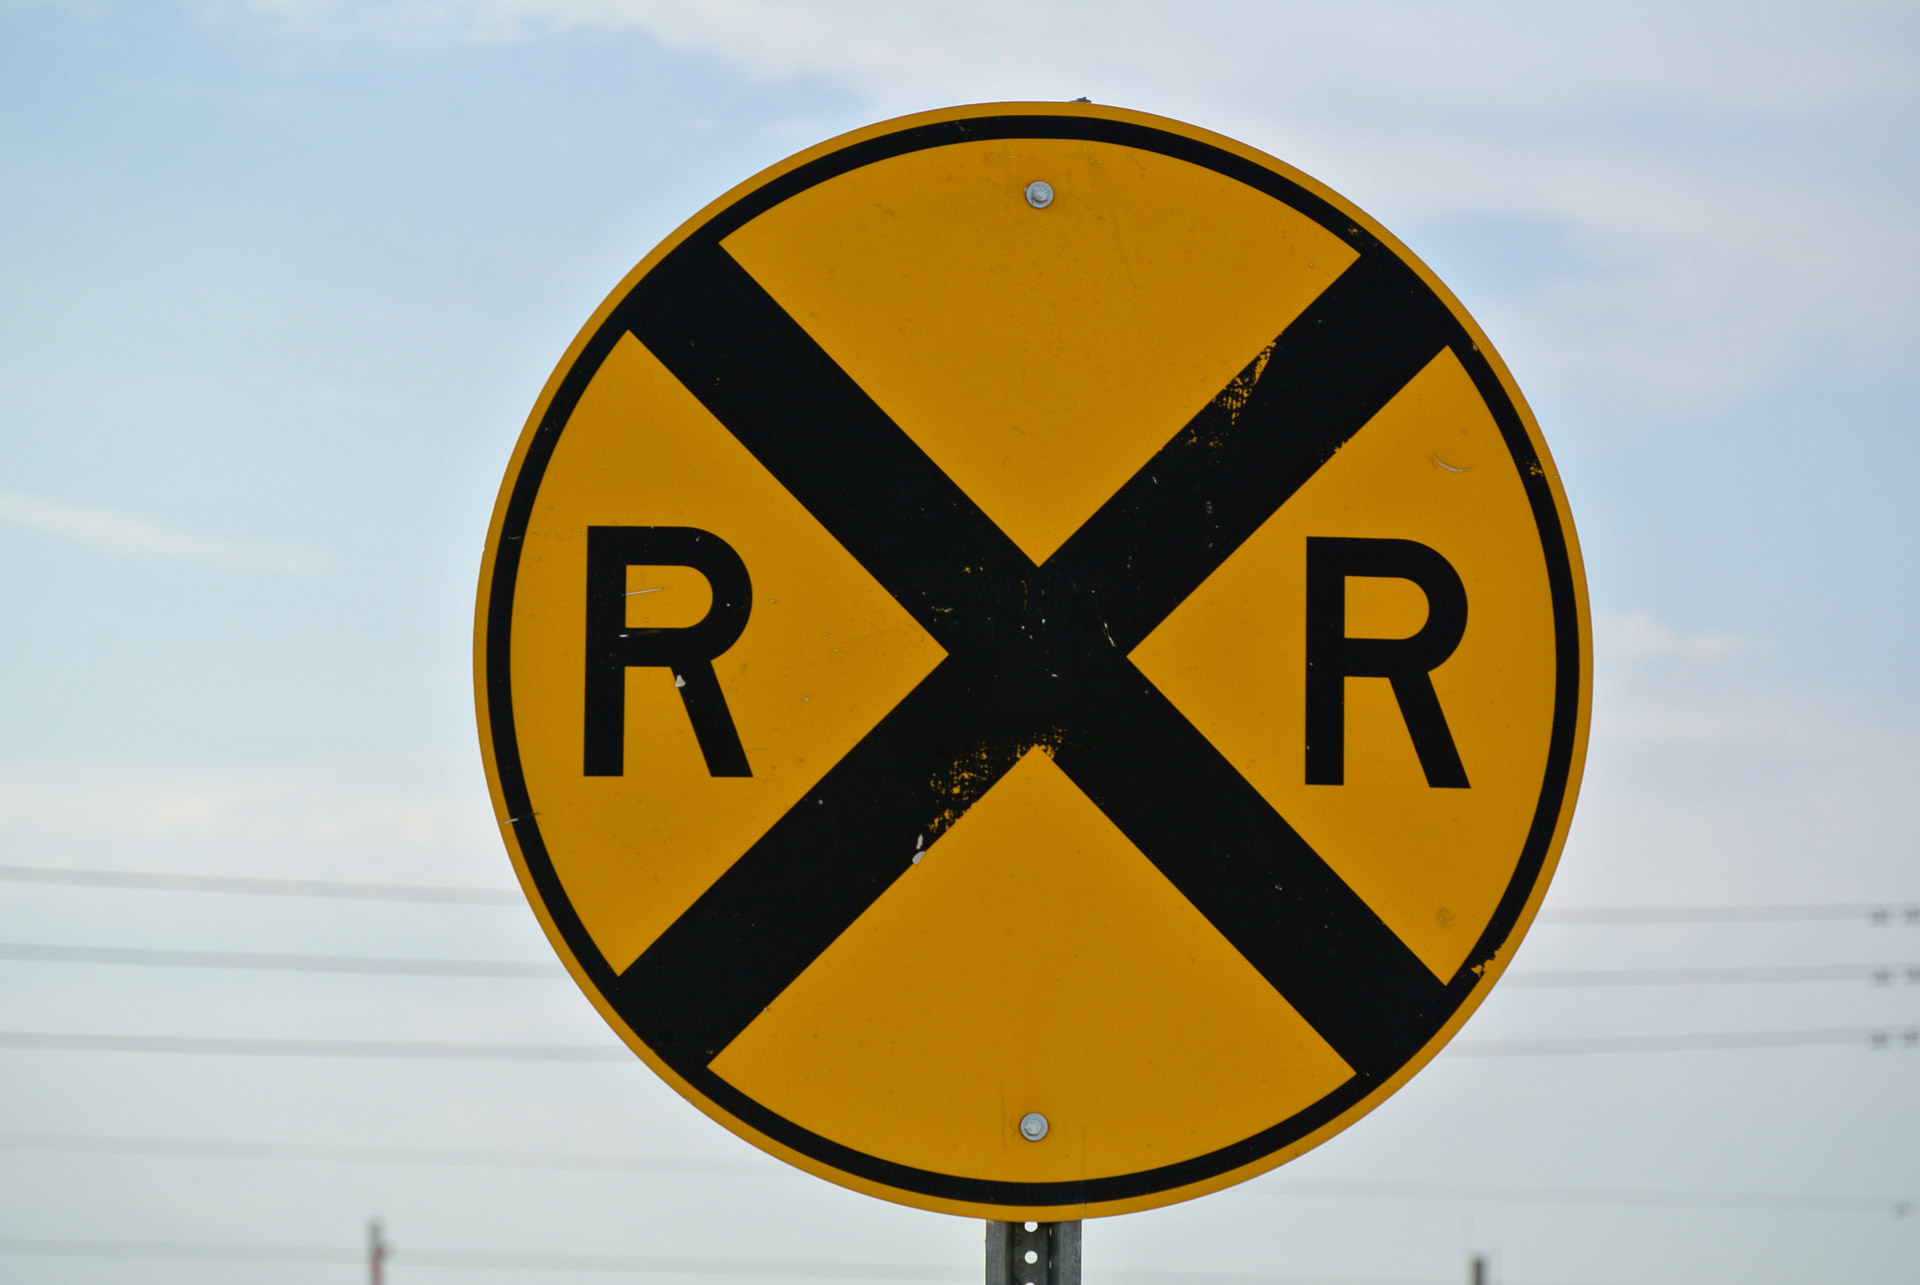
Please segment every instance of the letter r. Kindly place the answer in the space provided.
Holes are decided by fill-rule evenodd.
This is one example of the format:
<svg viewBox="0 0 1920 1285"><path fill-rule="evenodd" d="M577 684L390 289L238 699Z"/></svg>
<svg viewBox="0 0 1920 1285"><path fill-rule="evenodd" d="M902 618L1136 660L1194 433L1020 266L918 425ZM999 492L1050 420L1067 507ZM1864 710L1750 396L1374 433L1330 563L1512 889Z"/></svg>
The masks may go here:
<svg viewBox="0 0 1920 1285"><path fill-rule="evenodd" d="M1388 677L1430 788L1469 788L1469 782L1431 680L1431 673L1452 655L1465 633L1468 601L1460 577L1448 561L1431 547L1407 539L1307 538L1305 753L1305 782L1311 785L1344 784L1345 680L1350 677ZM1403 578L1420 588L1428 602L1428 618L1414 635L1399 639L1348 637L1346 626L1346 580L1353 577Z"/></svg>
<svg viewBox="0 0 1920 1285"><path fill-rule="evenodd" d="M748 777L752 774L711 662L730 648L743 632L751 611L751 582L739 554L716 535L695 528L590 526L587 532L584 746L584 775L619 776L624 773L625 675L628 668L666 668L672 673L710 775L717 777ZM676 628L628 628L626 621L626 571L629 566L683 566L699 572L711 585L712 603L706 615L693 625Z"/></svg>

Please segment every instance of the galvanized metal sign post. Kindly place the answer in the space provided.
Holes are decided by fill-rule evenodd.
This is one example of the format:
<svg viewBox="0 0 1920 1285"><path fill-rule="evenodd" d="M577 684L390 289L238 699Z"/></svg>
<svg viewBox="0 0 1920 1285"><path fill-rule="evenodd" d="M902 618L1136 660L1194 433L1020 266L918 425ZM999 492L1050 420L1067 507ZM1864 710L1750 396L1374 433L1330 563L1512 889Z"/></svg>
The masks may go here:
<svg viewBox="0 0 1920 1285"><path fill-rule="evenodd" d="M638 1056L701 1109L755 1145L829 1180L894 1201L999 1221L1004 1264L1078 1263L1078 1219L1182 1201L1259 1174L1325 1140L1382 1101L1436 1054L1488 992L1536 912L1567 830L1584 751L1590 659L1583 580L1567 505L1539 430L1491 345L1444 287L1382 228L1330 190L1251 148L1176 122L1089 104L1015 104L952 109L873 126L790 158L713 203L648 256L590 319L543 393L510 464L486 546L475 642L481 736L502 830L532 904L576 979ZM1027 1220L1073 1228L1020 1253Z"/></svg>

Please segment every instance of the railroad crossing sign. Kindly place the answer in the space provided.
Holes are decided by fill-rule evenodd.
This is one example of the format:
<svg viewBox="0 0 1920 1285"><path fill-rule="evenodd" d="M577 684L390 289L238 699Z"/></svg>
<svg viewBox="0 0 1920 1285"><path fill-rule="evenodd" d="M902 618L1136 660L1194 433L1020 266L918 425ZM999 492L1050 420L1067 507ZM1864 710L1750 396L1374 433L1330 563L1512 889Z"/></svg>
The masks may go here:
<svg viewBox="0 0 1920 1285"><path fill-rule="evenodd" d="M1538 429L1493 348L1433 274L1348 201L1254 149L1176 122L1090 104L958 108L876 125L799 154L735 189L674 233L619 285L566 353L529 420L502 485L481 575L475 642L480 731L499 820L528 896L578 982L633 1051L699 1108L756 1145L832 1181L909 1205L992 1218L1074 1218L1167 1204L1244 1180L1313 1147L1383 1101L1443 1046L1486 993L1534 916L1567 829L1585 748L1590 653L1583 581L1567 505Z"/></svg>

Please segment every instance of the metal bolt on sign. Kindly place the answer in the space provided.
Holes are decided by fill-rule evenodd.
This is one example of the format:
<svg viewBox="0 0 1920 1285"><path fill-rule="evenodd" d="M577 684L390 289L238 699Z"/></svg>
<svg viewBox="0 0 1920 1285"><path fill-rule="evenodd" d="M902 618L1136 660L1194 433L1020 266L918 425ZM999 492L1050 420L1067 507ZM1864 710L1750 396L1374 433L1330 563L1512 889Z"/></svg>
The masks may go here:
<svg viewBox="0 0 1920 1285"><path fill-rule="evenodd" d="M1543 900L1570 823L1588 736L1592 634L1573 518L1543 434L1490 340L1430 269L1352 202L1274 157L1199 127L1097 103L961 106L875 124L807 149L737 186L649 252L586 323L536 404L508 465L487 538L475 619L480 744L502 837L553 946L631 1051L711 1118L780 1159L863 1194L989 1223L989 1285L1064 1285L1079 1278L1080 1222L1201 1197L1266 1172L1335 1137L1437 1056L1501 977ZM1046 1018L1006 1040L1007 996L1037 997Z"/></svg>

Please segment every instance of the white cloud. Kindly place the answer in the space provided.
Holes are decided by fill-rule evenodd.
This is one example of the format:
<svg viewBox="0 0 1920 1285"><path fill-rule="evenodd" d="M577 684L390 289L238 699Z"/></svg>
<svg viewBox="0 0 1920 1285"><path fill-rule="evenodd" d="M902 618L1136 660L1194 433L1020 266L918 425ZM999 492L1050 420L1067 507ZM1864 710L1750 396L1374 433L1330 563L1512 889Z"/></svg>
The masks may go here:
<svg viewBox="0 0 1920 1285"><path fill-rule="evenodd" d="M1722 660L1761 648L1760 640L1732 632L1714 631L1688 633L1677 630L1647 609L1635 609L1622 613L1595 613L1594 625L1596 651L1601 653L1640 659L1667 659L1678 658L1712 661Z"/></svg>
<svg viewBox="0 0 1920 1285"><path fill-rule="evenodd" d="M0 492L0 521L116 552L153 557L175 557L235 568L295 573L316 570L318 559L298 551L268 544L222 540L174 531L150 520L103 509L70 505L21 494Z"/></svg>
<svg viewBox="0 0 1920 1285"><path fill-rule="evenodd" d="M993 88L1066 69L1097 76L1192 82L1203 69L1214 87L1264 80L1268 96L1300 100L1348 84L1390 101L1417 96L1438 104L1553 110L1589 100L1595 92L1669 104L1706 101L1763 116L1902 94L1910 68L1911 32L1901 30L1899 6L1880 4L1625 3L1553 6L1508 2L1435 5L1413 0L1343 6L1210 0L1178 4L1117 0L973 0L969 3L873 0L419 0L372 4L342 0L255 0L247 7L311 24L449 30L473 39L517 39L568 28L641 29L672 46L715 53L765 74L827 76L879 97L920 101L954 81ZM1024 97L1044 88L1028 83L1012 88Z"/></svg>
<svg viewBox="0 0 1920 1285"><path fill-rule="evenodd" d="M40 755L0 761L0 825L11 838L3 863L301 874L348 879L472 883L508 880L505 854L477 764L395 758L301 760L290 764L225 767L96 758L75 761Z"/></svg>
<svg viewBox="0 0 1920 1285"><path fill-rule="evenodd" d="M1920 23L1898 5L1617 3L1604 5L1188 3L814 0L418 0L372 6L347 0L254 0L245 7L296 29L388 39L514 42L575 30L641 32L670 48L722 59L752 78L818 81L855 93L877 117L955 102L1088 96L1198 121L1268 149L1340 189L1389 223L1487 215L1563 226L1571 252L1532 286L1500 301L1495 337L1529 371L1557 373L1579 402L1602 413L1717 404L1804 368L1841 363L1851 372L1899 372L1920 328L1920 255L1907 248L1916 197L1911 167L1891 166L1920 112L1915 65Z"/></svg>
<svg viewBox="0 0 1920 1285"><path fill-rule="evenodd" d="M1775 709L1735 709L1667 700L1624 704L1596 704L1593 721L1595 737L1623 744L1648 745L1680 745L1777 749L1794 743L1805 729L1799 721Z"/></svg>

